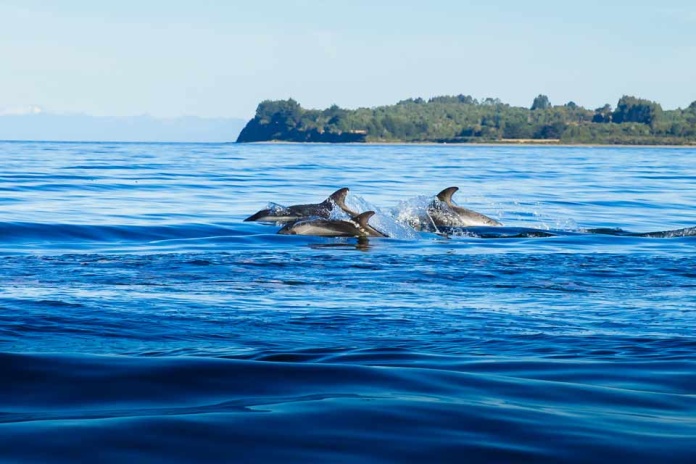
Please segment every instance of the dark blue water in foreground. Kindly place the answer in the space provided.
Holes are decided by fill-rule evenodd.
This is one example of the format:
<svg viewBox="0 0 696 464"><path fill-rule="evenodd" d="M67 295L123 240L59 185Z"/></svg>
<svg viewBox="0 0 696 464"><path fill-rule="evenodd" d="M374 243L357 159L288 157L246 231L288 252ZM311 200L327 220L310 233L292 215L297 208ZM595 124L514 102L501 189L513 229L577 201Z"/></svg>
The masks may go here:
<svg viewBox="0 0 696 464"><path fill-rule="evenodd" d="M11 462L271 462L616 462L693 462L696 439L696 236L656 238L588 233L593 228L619 228L636 233L696 227L696 149L521 147L0 143L0 461ZM393 238L358 240L275 235L278 227L241 221L270 202L289 204L318 202L340 187L351 187L350 204L379 209L375 219ZM448 238L401 229L394 220L449 185L461 187L454 200L504 222L505 229L464 232ZM552 233L548 238L516 233L530 229Z"/></svg>

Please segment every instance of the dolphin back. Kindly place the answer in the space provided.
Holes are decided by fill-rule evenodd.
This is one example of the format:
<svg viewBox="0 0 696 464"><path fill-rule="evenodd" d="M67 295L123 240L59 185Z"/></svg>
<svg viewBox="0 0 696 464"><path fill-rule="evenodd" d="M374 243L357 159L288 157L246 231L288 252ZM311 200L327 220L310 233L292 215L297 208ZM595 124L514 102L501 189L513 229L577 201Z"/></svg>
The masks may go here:
<svg viewBox="0 0 696 464"><path fill-rule="evenodd" d="M437 201L433 201L428 209L428 214L432 223L436 228L440 226L449 227L488 226L503 226L500 222L487 216L467 208L455 205L452 201L452 195L460 189L456 185L445 189L437 194Z"/></svg>
<svg viewBox="0 0 696 464"><path fill-rule="evenodd" d="M358 215L345 205L345 199L349 191L349 188L341 188L332 194L323 202L316 204L304 204L265 209L261 210L244 220L246 222L254 221L277 222L291 222L313 217L328 218L331 216L331 212L336 205L351 216Z"/></svg>

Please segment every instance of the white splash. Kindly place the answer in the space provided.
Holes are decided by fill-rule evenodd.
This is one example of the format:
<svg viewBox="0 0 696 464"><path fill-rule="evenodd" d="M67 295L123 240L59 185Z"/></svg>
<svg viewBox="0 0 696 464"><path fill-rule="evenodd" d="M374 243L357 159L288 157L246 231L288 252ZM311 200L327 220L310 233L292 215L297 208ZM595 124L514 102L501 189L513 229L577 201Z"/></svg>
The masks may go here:
<svg viewBox="0 0 696 464"><path fill-rule="evenodd" d="M411 228L417 230L438 230L427 210L435 198L427 196L418 196L413 198L399 202L392 210L392 215L398 223L406 225Z"/></svg>
<svg viewBox="0 0 696 464"><path fill-rule="evenodd" d="M414 240L420 237L418 233L407 223L401 221L390 211L386 211L367 201L362 197L349 193L345 201L346 205L353 210L361 213L367 211L375 211L376 214L369 220L370 225L381 232L392 238L407 240ZM345 215L342 211L340 212Z"/></svg>

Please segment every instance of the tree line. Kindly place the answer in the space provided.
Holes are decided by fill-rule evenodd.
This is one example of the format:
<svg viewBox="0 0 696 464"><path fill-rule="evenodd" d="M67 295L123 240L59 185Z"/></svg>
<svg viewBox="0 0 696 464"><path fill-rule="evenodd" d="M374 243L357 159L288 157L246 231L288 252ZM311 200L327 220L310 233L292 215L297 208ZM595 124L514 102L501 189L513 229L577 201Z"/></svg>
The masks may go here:
<svg viewBox="0 0 696 464"><path fill-rule="evenodd" d="M302 108L294 99L262 101L258 106L254 118L249 121L238 137L237 142L279 141L344 143L349 142L428 142L451 143L523 141L527 140L576 144L662 144L675 145L696 144L696 100L685 109L663 110L659 103L631 96L621 96L615 108L608 104L593 110L584 108L571 101L562 105L552 105L547 96L541 95L534 98L529 108L512 106L494 98L477 99L467 95L405 99L393 105L351 110L341 108L335 105L323 110Z"/></svg>

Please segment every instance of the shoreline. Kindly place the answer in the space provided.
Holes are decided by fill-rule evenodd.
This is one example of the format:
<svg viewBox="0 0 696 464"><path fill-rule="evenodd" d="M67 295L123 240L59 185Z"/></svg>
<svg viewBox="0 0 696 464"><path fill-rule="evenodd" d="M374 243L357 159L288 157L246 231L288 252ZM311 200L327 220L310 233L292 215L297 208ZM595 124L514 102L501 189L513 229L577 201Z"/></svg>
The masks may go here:
<svg viewBox="0 0 696 464"><path fill-rule="evenodd" d="M84 140L27 140L14 139L10 140L0 140L0 143L31 143L92 144L157 144L162 145L171 144L194 145L234 145L238 144L261 145L265 144L272 145L316 145L327 146L336 145L367 146L455 146L459 147L470 146L492 147L501 146L536 147L560 147L569 148L573 147L584 148L604 148L608 147L629 148L670 148L681 149L696 148L696 143L675 145L663 144L602 144L598 143L592 144L544 142L539 141L531 142L514 142L510 141L490 142L443 143L435 142L349 142L342 143L320 142L299 142L272 140L268 141L246 142L227 141L221 142L145 141Z"/></svg>
<svg viewBox="0 0 696 464"><path fill-rule="evenodd" d="M511 141L491 142L442 143L436 142L352 142L341 143L319 142L299 142L272 140L270 141L248 142L231 142L235 144L254 144L259 145L263 144L312 145L325 145L329 146L333 145L370 146L401 146L405 145L422 146L477 146L492 147L499 146L540 147L565 147L563 148L576 147L589 148L624 147L641 148L639 147L654 148L696 148L696 143L690 144L671 145L665 144L602 144L598 143L594 144L545 142L515 142Z"/></svg>

